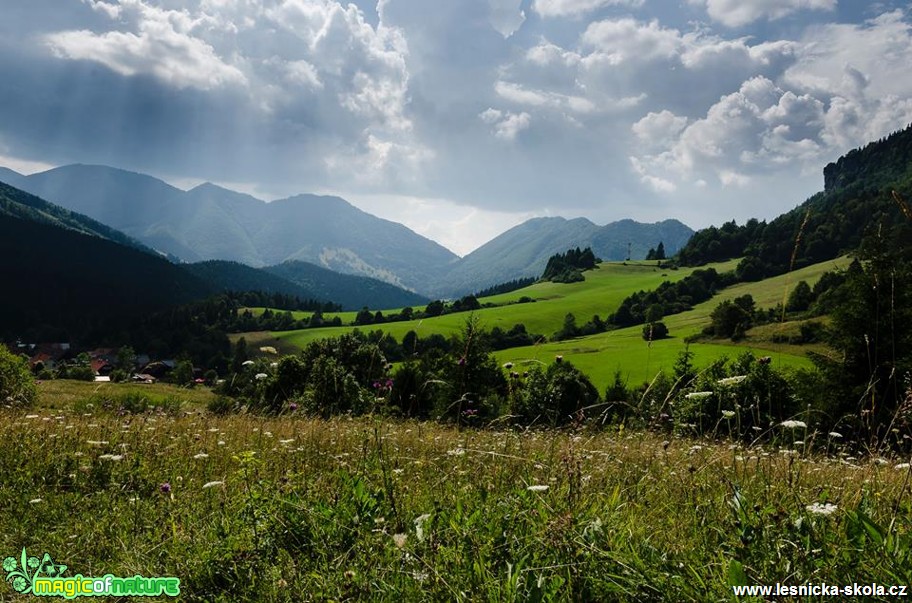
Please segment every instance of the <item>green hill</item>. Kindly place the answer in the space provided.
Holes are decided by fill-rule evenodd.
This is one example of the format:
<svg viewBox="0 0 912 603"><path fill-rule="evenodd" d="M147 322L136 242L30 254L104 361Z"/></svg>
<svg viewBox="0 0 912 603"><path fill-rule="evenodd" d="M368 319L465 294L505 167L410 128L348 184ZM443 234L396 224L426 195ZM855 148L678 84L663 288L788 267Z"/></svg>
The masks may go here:
<svg viewBox="0 0 912 603"><path fill-rule="evenodd" d="M884 238L899 243L911 239L910 222L903 214L912 215L907 204L904 209L893 195L894 189L907 199L912 199L912 125L883 139L850 152L824 169L825 188L794 209L781 215L768 223L752 220L741 227L732 222L698 231L677 255L682 264L692 265L738 257L745 257L737 273L744 280L755 280L834 258L858 248L866 234L879 230Z"/></svg>
<svg viewBox="0 0 912 603"><path fill-rule="evenodd" d="M0 338L67 341L75 339L100 340L115 334L137 316L210 295L213 291L208 284L164 259L136 247L123 244L131 242L127 237L84 217L55 206L7 185L0 185L0 276L5 295L0 296Z"/></svg>
<svg viewBox="0 0 912 603"><path fill-rule="evenodd" d="M665 317L671 337L648 344L642 339L642 325L584 337L504 350L495 354L501 363L511 362L520 368L530 364L551 362L558 354L585 371L600 389L608 385L617 369L632 384L648 381L661 369L670 369L685 346L684 338L699 333L709 322L711 312L721 301L748 294L753 296L759 308L770 308L785 300L791 287L801 279L813 284L825 271L848 266L848 259L840 258L759 282L741 283L722 290L709 301L699 304L690 311ZM484 329L499 328L506 330L518 323L524 324L528 332L550 336L561 327L567 314L572 312L580 326L598 313L603 319L616 309L625 297L636 291L654 289L663 281L677 281L692 273L694 269L660 270L651 262L603 263L587 274L586 281L568 284L543 282L505 294L479 299L483 304L497 304L474 312ZM770 343L766 338L754 341L749 337L740 342L720 341L697 342L689 345L697 364L703 366L723 356L733 357L748 349L760 355L770 355L779 366L810 367L804 347ZM457 313L433 318L360 327L362 331L381 330L400 341L407 332L413 330L422 338L436 333L446 336L460 332L468 315ZM301 348L311 341L351 332L355 326L245 335L248 342L269 341L288 351ZM721 272L734 269L738 260L708 266ZM353 313L339 313L344 323L353 319ZM534 303L516 303L522 298L532 298ZM295 314L296 319L307 316L304 312Z"/></svg>

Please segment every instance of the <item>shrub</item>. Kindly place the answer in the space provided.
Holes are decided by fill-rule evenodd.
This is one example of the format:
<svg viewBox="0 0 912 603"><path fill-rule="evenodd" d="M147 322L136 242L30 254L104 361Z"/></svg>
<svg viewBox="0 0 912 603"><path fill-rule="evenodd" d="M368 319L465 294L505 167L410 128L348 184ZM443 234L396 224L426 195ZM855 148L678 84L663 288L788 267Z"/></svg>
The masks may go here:
<svg viewBox="0 0 912 603"><path fill-rule="evenodd" d="M669 333L667 326L662 322L653 322L645 324L642 333L643 340L650 341L667 338Z"/></svg>
<svg viewBox="0 0 912 603"><path fill-rule="evenodd" d="M4 346L0 345L0 403L20 405L29 405L35 402L37 398L37 390L34 379L30 371L28 362L25 358L14 355Z"/></svg>
<svg viewBox="0 0 912 603"><path fill-rule="evenodd" d="M584 374L567 361L554 362L544 371L536 367L528 372L522 392L514 402L513 414L517 415L519 423L528 424L540 422L553 426L562 425L581 417L581 411L587 407L597 404L599 400L599 395L596 389Z"/></svg>

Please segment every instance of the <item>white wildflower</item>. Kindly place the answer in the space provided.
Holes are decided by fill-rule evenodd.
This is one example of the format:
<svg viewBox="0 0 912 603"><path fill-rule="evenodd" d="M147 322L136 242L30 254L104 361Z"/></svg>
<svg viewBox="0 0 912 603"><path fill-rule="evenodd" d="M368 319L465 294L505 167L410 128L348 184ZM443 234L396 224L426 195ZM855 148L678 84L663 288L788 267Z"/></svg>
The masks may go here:
<svg viewBox="0 0 912 603"><path fill-rule="evenodd" d="M29 504L39 504L43 502L43 499L39 498L36 498L29 501Z"/></svg>
<svg viewBox="0 0 912 603"><path fill-rule="evenodd" d="M292 438L290 439L280 439L279 442L280 444L287 445L292 443L296 440Z"/></svg>
<svg viewBox="0 0 912 603"><path fill-rule="evenodd" d="M812 514L825 515L829 515L835 512L838 508L836 505L828 503L824 504L818 503L814 503L806 506L806 510Z"/></svg>
<svg viewBox="0 0 912 603"><path fill-rule="evenodd" d="M39 418L40 416L41 415L34 414L30 414L25 416L26 419L30 419Z"/></svg>
<svg viewBox="0 0 912 603"><path fill-rule="evenodd" d="M902 463L895 465L895 469L899 470L903 470L911 468L910 467L910 463Z"/></svg>
<svg viewBox="0 0 912 603"><path fill-rule="evenodd" d="M103 441L89 440L88 439L87 444L95 446L107 445L109 442L107 441Z"/></svg>
<svg viewBox="0 0 912 603"><path fill-rule="evenodd" d="M745 375L740 375L738 376L734 376L721 379L717 381L717 384L724 386L726 386L738 384L745 380L748 377Z"/></svg>
<svg viewBox="0 0 912 603"><path fill-rule="evenodd" d="M835 439L839 439L843 438L843 435L839 433L834 431L835 432L829 432L828 436Z"/></svg>
<svg viewBox="0 0 912 603"><path fill-rule="evenodd" d="M730 410L723 410L722 413L723 418L728 419L734 418L735 414L735 412Z"/></svg>
<svg viewBox="0 0 912 603"><path fill-rule="evenodd" d="M424 523L430 518L430 514L422 514L414 520L415 527L416 531L416 536L419 542L424 541Z"/></svg>
<svg viewBox="0 0 912 603"><path fill-rule="evenodd" d="M114 461L119 461L123 460L124 456L122 455L107 454L103 454L98 457L100 459Z"/></svg>
<svg viewBox="0 0 912 603"><path fill-rule="evenodd" d="M549 487L548 485L531 485L526 488L528 491L537 492L541 492L546 491L550 488Z"/></svg>
<svg viewBox="0 0 912 603"><path fill-rule="evenodd" d="M268 378L268 374L264 373L258 373L255 375L255 379L259 381L260 380L264 380Z"/></svg>
<svg viewBox="0 0 912 603"><path fill-rule="evenodd" d="M450 450L447 451L447 455L452 456L461 456L465 454L465 450L461 447L457 447L457 448Z"/></svg>
<svg viewBox="0 0 912 603"><path fill-rule="evenodd" d="M254 361L250 360L249 360L242 362L241 365L245 367L254 365Z"/></svg>
<svg viewBox="0 0 912 603"><path fill-rule="evenodd" d="M199 453L193 456L194 459L205 459L209 457L210 456L206 453Z"/></svg>
<svg viewBox="0 0 912 603"><path fill-rule="evenodd" d="M685 399L702 399L707 398L713 395L713 391L702 391L698 392L692 392L685 395Z"/></svg>
<svg viewBox="0 0 912 603"><path fill-rule="evenodd" d="M784 427L788 429L796 429L800 428L805 429L807 428L807 424L805 422L796 420L787 420L780 423L780 426Z"/></svg>
<svg viewBox="0 0 912 603"><path fill-rule="evenodd" d="M205 483L202 487L203 489L207 489L218 486L224 486L225 481L212 481Z"/></svg>

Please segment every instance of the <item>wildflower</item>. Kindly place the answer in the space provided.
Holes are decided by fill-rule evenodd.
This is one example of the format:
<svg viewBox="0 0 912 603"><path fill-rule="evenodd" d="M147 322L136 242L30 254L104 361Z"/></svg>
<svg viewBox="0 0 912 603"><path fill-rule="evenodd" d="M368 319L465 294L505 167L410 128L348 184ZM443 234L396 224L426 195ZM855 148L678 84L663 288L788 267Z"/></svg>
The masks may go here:
<svg viewBox="0 0 912 603"><path fill-rule="evenodd" d="M563 357L562 355L558 355L554 358L557 363L561 363L563 361Z"/></svg>
<svg viewBox="0 0 912 603"><path fill-rule="evenodd" d="M248 360L241 363L241 366L245 367L252 366L254 365L254 361L250 360Z"/></svg>
<svg viewBox="0 0 912 603"><path fill-rule="evenodd" d="M828 434L830 438L838 439L843 438L843 435L837 432L829 432L829 434Z"/></svg>
<svg viewBox="0 0 912 603"><path fill-rule="evenodd" d="M159 485L160 492L161 492L166 494L171 492L171 487L170 483L166 482L163 483Z"/></svg>
<svg viewBox="0 0 912 603"><path fill-rule="evenodd" d="M828 503L824 504L818 503L814 503L806 506L806 510L812 514L825 515L829 515L836 511L838 507L836 505Z"/></svg>
<svg viewBox="0 0 912 603"><path fill-rule="evenodd" d="M458 361L457 364L460 366L465 366L466 362L466 361L465 357L461 357Z"/></svg>
<svg viewBox="0 0 912 603"><path fill-rule="evenodd" d="M280 439L279 442L280 444L287 445L294 442L295 441L292 437L291 439Z"/></svg>
<svg viewBox="0 0 912 603"><path fill-rule="evenodd" d="M205 483L202 487L203 489L207 489L218 486L224 486L224 481L212 481Z"/></svg>
<svg viewBox="0 0 912 603"><path fill-rule="evenodd" d="M713 395L713 391L702 391L698 392L692 392L685 395L685 399L704 399L709 397Z"/></svg>
<svg viewBox="0 0 912 603"><path fill-rule="evenodd" d="M788 429L795 429L799 428L806 429L807 425L805 422L796 420L787 420L780 423L780 426L784 427Z"/></svg>
<svg viewBox="0 0 912 603"><path fill-rule="evenodd" d="M420 542L424 540L424 523L430 518L430 514L422 514L414 520L416 532L416 536L419 541Z"/></svg>
<svg viewBox="0 0 912 603"><path fill-rule="evenodd" d="M37 498L29 501L29 504L38 504L43 502L43 499L39 498Z"/></svg>
<svg viewBox="0 0 912 603"><path fill-rule="evenodd" d="M298 408L298 404L293 402L289 404L289 410L292 411L292 412L297 410Z"/></svg>
<svg viewBox="0 0 912 603"><path fill-rule="evenodd" d="M735 412L730 410L723 410L722 413L723 418L727 419L731 419L735 416Z"/></svg>
<svg viewBox="0 0 912 603"><path fill-rule="evenodd" d="M122 455L104 454L97 457L100 459L114 461L119 461L123 460L124 456Z"/></svg>
<svg viewBox="0 0 912 603"><path fill-rule="evenodd" d="M742 375L738 376L734 376L721 379L717 381L717 384L724 386L733 385L740 383L746 379L746 375Z"/></svg>
<svg viewBox="0 0 912 603"><path fill-rule="evenodd" d="M896 465L895 464L895 469L900 470L909 469L910 467L910 463L901 463Z"/></svg>
<svg viewBox="0 0 912 603"><path fill-rule="evenodd" d="M549 487L548 485L531 485L526 488L528 491L537 492L541 492L546 491L550 488Z"/></svg>
<svg viewBox="0 0 912 603"><path fill-rule="evenodd" d="M268 378L268 375L265 373L257 373L254 378L259 381L264 380Z"/></svg>
<svg viewBox="0 0 912 603"><path fill-rule="evenodd" d="M465 454L465 450L461 447L457 447L457 448L450 450L447 451L447 454L451 456L461 456Z"/></svg>
<svg viewBox="0 0 912 603"><path fill-rule="evenodd" d="M507 362L502 366L508 370L512 369L514 365L512 362Z"/></svg>
<svg viewBox="0 0 912 603"><path fill-rule="evenodd" d="M394 542L397 548L403 548L407 541L407 535L403 533L397 533L392 536Z"/></svg>
<svg viewBox="0 0 912 603"><path fill-rule="evenodd" d="M193 456L194 459L205 459L209 457L209 455L205 453L199 453Z"/></svg>
<svg viewBox="0 0 912 603"><path fill-rule="evenodd" d="M34 414L30 414L25 416L26 419L30 419L39 418L40 415Z"/></svg>

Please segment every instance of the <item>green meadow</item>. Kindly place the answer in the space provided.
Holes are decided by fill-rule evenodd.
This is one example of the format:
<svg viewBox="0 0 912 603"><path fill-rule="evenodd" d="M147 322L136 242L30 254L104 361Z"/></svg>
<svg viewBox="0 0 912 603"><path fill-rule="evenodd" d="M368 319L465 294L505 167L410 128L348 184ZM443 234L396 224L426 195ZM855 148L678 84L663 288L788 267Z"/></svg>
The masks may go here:
<svg viewBox="0 0 912 603"><path fill-rule="evenodd" d="M848 259L844 257L755 283L740 283L721 291L712 299L686 312L663 318L670 331L670 337L649 343L643 340L641 327L633 327L560 342L546 342L533 346L508 349L494 354L503 363L511 362L520 367L553 361L556 356L562 356L584 371L601 391L613 380L616 372L631 386L650 381L658 371L670 369L685 347L685 338L699 333L708 322L712 310L723 300L751 294L759 308L771 308L785 301L791 288L802 279L813 285L825 271L848 266ZM678 281L693 272L693 268L673 270L657 268L653 262L606 263L587 273L585 282L567 284L543 282L509 293L480 299L480 303L496 305L475 312L483 328L501 327L506 330L518 323L524 324L528 332L549 337L562 326L565 316L572 312L580 326L596 314L604 319L616 310L624 298L637 291L654 289L664 281ZM426 319L358 327L348 326L281 332L243 334L251 346L272 346L285 353L301 348L311 341L350 332L357 328L366 331L380 330L399 340L412 329L421 337L436 333L446 336L460 332L468 315L464 312ZM737 343L726 341L696 342L689 345L696 366L704 366L722 357L734 357L746 350L772 357L776 367L811 367L804 347L774 343L770 340L777 327L767 326ZM722 272L735 268L737 260L707 266ZM352 321L355 313L341 313L342 321ZM516 303L523 297L534 299L533 303ZM307 317L309 313L295 313L296 318Z"/></svg>
<svg viewBox="0 0 912 603"><path fill-rule="evenodd" d="M173 576L180 579L181 601L229 602L248 601L733 601L731 585L818 583L908 585L911 581L909 463L871 449L864 460L853 457L853 445L809 429L796 434L781 426L767 447L622 430L460 430L447 425L364 416L319 420L301 416L211 415L201 404L211 393L161 386L146 390L152 398L180 400L180 405L125 414L118 405L136 394L136 389L109 383L90 389L74 381L40 383L40 400L33 408L0 408L0 503L8 514L0 544L4 566L18 566L22 549L39 560L45 553L68 568L67 576ZM13 580L1 586L0 600L15 600ZM828 442L812 453L797 440Z"/></svg>

